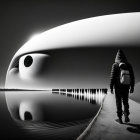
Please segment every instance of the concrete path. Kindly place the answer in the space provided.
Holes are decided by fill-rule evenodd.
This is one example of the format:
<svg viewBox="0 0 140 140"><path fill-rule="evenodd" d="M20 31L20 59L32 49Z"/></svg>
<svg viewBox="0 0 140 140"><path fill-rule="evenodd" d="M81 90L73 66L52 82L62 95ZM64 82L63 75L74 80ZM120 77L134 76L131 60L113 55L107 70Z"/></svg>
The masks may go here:
<svg viewBox="0 0 140 140"><path fill-rule="evenodd" d="M120 124L115 121L117 119L116 112L115 96L109 93L108 93L104 101L103 106L96 120L92 122L88 128L79 136L77 140L128 140L140 140L140 104L135 102L131 100L129 100L130 108L130 123L128 123Z"/></svg>

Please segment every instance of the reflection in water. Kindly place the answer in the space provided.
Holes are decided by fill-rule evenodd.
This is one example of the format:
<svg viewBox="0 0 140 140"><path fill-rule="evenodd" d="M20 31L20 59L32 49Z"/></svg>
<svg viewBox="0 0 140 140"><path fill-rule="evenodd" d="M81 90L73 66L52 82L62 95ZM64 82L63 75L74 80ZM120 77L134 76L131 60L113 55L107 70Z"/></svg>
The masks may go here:
<svg viewBox="0 0 140 140"><path fill-rule="evenodd" d="M54 93L67 96L68 97L73 97L75 99L79 100L86 101L92 104L97 104L95 103L100 104L101 104L104 97L107 93L107 89L52 89L52 93Z"/></svg>
<svg viewBox="0 0 140 140"><path fill-rule="evenodd" d="M21 131L22 129L22 132L21 137L24 133L24 136L22 137L28 138L39 139L56 140L76 140L77 137L82 133L89 123L91 119L88 118L88 119L71 122L61 123L42 122L38 122L24 121L23 122L19 121L16 120L15 122L18 126Z"/></svg>
<svg viewBox="0 0 140 140"><path fill-rule="evenodd" d="M54 89L51 91L14 91L6 92L6 99L8 108L11 115L16 125L18 130L20 130L20 137L18 138L29 138L40 139L59 140L57 139L66 140L75 140L83 131L87 126L91 120L96 114L100 107L102 100L107 92L107 90L105 89Z"/></svg>
<svg viewBox="0 0 140 140"><path fill-rule="evenodd" d="M26 111L25 110L24 117L26 121L28 121L32 120L32 116L30 112Z"/></svg>

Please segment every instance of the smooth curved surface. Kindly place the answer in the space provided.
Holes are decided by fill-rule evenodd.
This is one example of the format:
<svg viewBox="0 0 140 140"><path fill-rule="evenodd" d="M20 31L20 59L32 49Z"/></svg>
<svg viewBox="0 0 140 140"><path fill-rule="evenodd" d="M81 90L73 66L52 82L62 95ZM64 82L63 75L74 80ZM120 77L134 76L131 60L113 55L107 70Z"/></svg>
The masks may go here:
<svg viewBox="0 0 140 140"><path fill-rule="evenodd" d="M109 15L90 18L77 21L62 25L42 33L34 37L22 46L15 55L13 59L14 59L19 56L27 53L34 52L49 50L55 49L77 47L82 47L89 46L93 47L108 46L110 47L115 46L134 46L132 45L139 46L140 44L140 27L139 29L140 21L140 12L135 12L137 13L128 13Z"/></svg>

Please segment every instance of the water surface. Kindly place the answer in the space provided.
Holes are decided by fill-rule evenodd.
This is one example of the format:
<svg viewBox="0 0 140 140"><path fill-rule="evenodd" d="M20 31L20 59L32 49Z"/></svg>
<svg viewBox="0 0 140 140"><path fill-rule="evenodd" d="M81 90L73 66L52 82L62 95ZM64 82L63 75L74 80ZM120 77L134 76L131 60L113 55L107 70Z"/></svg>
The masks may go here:
<svg viewBox="0 0 140 140"><path fill-rule="evenodd" d="M0 127L1 133L0 137L10 138L25 139L40 139L59 140L57 139L66 140L73 140L77 138L83 131L87 126L91 120L96 114L100 107L103 98L105 94L102 90L95 91L88 89L72 89L74 90L69 89L65 90L66 89L57 90L59 89L55 89L51 92L52 91L9 91L5 93L3 92L0 93ZM25 114L26 108L30 112L32 116L32 120L28 119ZM22 103L27 103L27 107L19 111ZM28 103L32 103L32 107L28 107ZM6 93L6 101L5 99L5 95ZM37 118L35 115L37 112ZM12 113L15 111L16 113ZM7 105L6 103L7 100ZM8 104L8 109L7 107ZM11 111L11 116L10 114Z"/></svg>

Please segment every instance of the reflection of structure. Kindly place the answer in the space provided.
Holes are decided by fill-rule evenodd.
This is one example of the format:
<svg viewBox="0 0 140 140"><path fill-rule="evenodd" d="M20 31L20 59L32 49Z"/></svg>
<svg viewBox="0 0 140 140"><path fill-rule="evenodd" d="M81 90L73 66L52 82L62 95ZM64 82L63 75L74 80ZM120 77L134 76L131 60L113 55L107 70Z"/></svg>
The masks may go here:
<svg viewBox="0 0 140 140"><path fill-rule="evenodd" d="M107 93L107 89L103 89L105 88L101 89L52 89L52 93L63 95L67 96L68 97L72 97L78 100L83 100L87 101L92 104L97 104L95 103L100 104L101 104L104 97Z"/></svg>

